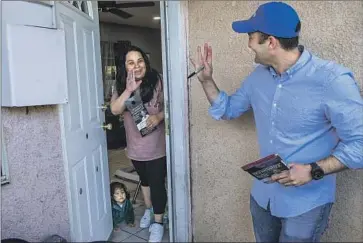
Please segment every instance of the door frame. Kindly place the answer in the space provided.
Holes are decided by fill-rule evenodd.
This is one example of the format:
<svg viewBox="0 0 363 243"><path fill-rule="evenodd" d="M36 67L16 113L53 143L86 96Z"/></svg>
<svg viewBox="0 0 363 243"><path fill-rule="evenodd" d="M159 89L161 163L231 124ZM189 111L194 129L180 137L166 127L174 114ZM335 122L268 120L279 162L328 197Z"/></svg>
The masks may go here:
<svg viewBox="0 0 363 243"><path fill-rule="evenodd" d="M167 164L168 201L169 215L169 238L170 242L192 242L192 217L191 210L192 206L191 195L191 183L189 139L189 87L187 78L188 68L188 1L160 1L161 32L162 52L164 97L165 101L166 146ZM72 207L69 196L70 191L69 184L67 184L68 204L71 238L74 237L72 217ZM62 108L59 107L60 118L62 116ZM65 164L67 158L64 153ZM62 132L62 141L65 134ZM61 126L64 126L61 121Z"/></svg>
<svg viewBox="0 0 363 243"><path fill-rule="evenodd" d="M192 242L192 238L191 189L191 182L189 140L189 87L187 78L188 68L188 1L160 1L161 30L163 70L163 84L166 91L164 94L166 109L165 108L167 165L168 197L168 207L171 212L169 215L170 220L169 225L170 242Z"/></svg>

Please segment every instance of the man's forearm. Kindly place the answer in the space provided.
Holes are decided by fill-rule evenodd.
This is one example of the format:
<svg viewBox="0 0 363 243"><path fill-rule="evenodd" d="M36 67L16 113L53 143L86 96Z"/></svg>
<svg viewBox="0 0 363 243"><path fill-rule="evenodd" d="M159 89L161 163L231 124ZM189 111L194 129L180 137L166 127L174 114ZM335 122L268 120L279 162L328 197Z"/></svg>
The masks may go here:
<svg viewBox="0 0 363 243"><path fill-rule="evenodd" d="M201 82L205 93L210 104L212 104L214 100L218 97L219 93L220 92L213 79L210 80Z"/></svg>
<svg viewBox="0 0 363 243"><path fill-rule="evenodd" d="M324 172L324 174L330 174L339 172L344 170L348 168L335 157L334 156L330 156L317 162L317 164L321 167Z"/></svg>

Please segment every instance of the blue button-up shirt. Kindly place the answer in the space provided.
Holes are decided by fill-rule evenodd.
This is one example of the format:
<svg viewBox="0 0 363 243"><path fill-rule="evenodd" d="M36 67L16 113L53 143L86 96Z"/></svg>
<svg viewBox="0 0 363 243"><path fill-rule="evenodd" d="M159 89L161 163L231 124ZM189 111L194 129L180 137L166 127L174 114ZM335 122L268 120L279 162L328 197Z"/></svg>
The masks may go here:
<svg viewBox="0 0 363 243"><path fill-rule="evenodd" d="M292 162L305 164L317 161L332 155L349 168L354 169L363 167L363 102L358 87L350 70L338 64L320 59L304 49L299 59L291 68L278 76L273 68L260 65L246 78L239 89L230 97L222 90L209 109L209 113L215 120L236 118L251 108L253 109L255 120L261 157L277 153L288 163ZM260 206L266 209L269 202L271 214L280 217L291 217L299 215L326 203L335 201L336 174L330 174L319 180L314 180L304 185L296 187L286 187L278 183L266 184L256 179L254 181L251 194Z"/></svg>

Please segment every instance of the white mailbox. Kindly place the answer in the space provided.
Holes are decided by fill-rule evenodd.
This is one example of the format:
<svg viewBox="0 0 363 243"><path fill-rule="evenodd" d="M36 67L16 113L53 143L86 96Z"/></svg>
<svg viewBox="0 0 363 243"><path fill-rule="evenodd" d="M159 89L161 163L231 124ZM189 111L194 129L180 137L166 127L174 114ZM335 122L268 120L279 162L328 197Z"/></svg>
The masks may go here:
<svg viewBox="0 0 363 243"><path fill-rule="evenodd" d="M60 104L66 103L68 99L66 58L65 39L65 34L63 30L42 27L13 24L5 24L2 34L2 106L9 107L30 106Z"/></svg>

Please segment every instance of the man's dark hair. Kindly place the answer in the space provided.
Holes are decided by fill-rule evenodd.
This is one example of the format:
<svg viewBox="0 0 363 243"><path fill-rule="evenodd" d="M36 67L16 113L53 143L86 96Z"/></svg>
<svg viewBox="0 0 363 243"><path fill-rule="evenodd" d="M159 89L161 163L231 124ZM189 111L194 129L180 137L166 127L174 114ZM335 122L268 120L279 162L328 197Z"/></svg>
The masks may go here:
<svg viewBox="0 0 363 243"><path fill-rule="evenodd" d="M288 51L298 47L299 43L299 37L288 38L284 38L272 36L275 38L279 41L280 44L283 49ZM261 44L265 42L268 38L270 35L260 32L259 40L259 44ZM295 32L300 32L301 27L301 23L299 22L296 27Z"/></svg>

